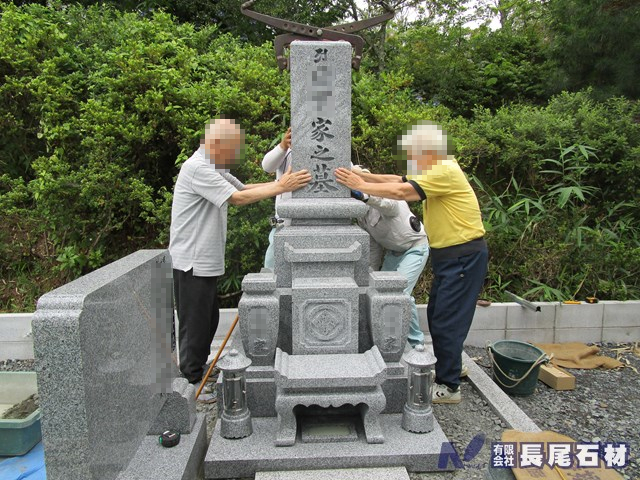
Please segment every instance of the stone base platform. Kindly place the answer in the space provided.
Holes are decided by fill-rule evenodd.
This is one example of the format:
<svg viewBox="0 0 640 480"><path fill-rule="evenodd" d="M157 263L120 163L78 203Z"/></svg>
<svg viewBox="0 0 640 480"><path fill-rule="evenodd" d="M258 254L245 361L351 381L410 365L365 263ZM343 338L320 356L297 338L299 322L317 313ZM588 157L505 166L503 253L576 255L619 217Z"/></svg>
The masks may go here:
<svg viewBox="0 0 640 480"><path fill-rule="evenodd" d="M220 437L220 422L217 422L205 459L205 479L214 479L253 477L257 472L295 470L386 467L402 466L411 472L439 471L438 460L443 447L448 441L437 421L433 432L422 434L415 434L407 432L401 428L401 414L382 414L380 420L385 440L384 444L367 444L363 431L359 431L356 441L336 441L333 437L329 443L303 443L299 432L295 445L287 447L276 447L274 443L277 430L277 418L253 418L253 434L241 440L229 440Z"/></svg>
<svg viewBox="0 0 640 480"><path fill-rule="evenodd" d="M205 413L197 413L195 424L190 434L182 434L180 442L177 446L166 448L160 445L158 441L158 435L147 435L143 440L135 455L125 470L118 475L116 480L154 480L158 479L191 480L198 477L207 447ZM218 436L220 423L218 421Z"/></svg>

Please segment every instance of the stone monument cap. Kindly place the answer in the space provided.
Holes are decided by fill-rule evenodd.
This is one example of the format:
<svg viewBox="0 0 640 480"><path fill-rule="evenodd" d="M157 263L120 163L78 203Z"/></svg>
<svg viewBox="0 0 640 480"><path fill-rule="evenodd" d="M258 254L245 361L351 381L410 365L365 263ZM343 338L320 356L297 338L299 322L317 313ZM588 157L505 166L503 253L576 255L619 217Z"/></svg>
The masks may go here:
<svg viewBox="0 0 640 480"><path fill-rule="evenodd" d="M406 364L412 367L423 368L434 366L437 360L435 356L423 345L419 344L404 355L402 359Z"/></svg>
<svg viewBox="0 0 640 480"><path fill-rule="evenodd" d="M252 361L248 358L235 349L231 349L218 363L218 367L221 371L226 372L239 372L245 370L251 365Z"/></svg>

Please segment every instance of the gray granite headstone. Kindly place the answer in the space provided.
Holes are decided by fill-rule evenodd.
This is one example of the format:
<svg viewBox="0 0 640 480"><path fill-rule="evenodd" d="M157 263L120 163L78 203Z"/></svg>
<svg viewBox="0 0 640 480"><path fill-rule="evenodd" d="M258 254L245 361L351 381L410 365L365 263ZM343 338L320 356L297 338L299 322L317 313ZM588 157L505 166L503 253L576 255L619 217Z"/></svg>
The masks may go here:
<svg viewBox="0 0 640 480"><path fill-rule="evenodd" d="M335 181L334 169L351 165L351 68L352 46L345 42L295 41L290 46L292 150L293 170L308 169L313 177L308 187L295 191L291 199L279 203L279 214L291 220L291 224L278 229L274 235L275 271L247 277L240 309L241 341L233 344L238 348L244 345L247 355L258 362L247 369L246 398L252 417L252 434L240 440L227 438L218 421L205 461L205 478L249 477L261 470L276 470L405 466L411 471L437 470L440 451L447 438L434 420L432 431L419 435L403 429L401 412L407 400L407 370L399 361L405 347L410 311L410 297L403 292L407 279L394 272L381 276L369 275L369 235L352 221L366 213L367 205L350 197L350 190ZM223 385L218 381L218 404ZM277 325L273 301L277 300ZM274 342L277 346L274 360L272 354Z"/></svg>
<svg viewBox="0 0 640 480"><path fill-rule="evenodd" d="M170 258L166 250L141 250L48 293L40 298L32 323L42 422L47 480L91 480L114 479L129 463L152 427L169 396L173 395L172 380L176 372L171 358L172 274ZM182 424L194 425L193 415L187 410Z"/></svg>
<svg viewBox="0 0 640 480"><path fill-rule="evenodd" d="M309 186L292 193L294 198L337 198L350 196L349 189L336 181L333 173L336 167L350 167L351 149L350 135L351 129L351 68L352 46L346 42L293 41L290 48L291 84L298 88L291 88L292 164L294 170L308 169L312 176Z"/></svg>

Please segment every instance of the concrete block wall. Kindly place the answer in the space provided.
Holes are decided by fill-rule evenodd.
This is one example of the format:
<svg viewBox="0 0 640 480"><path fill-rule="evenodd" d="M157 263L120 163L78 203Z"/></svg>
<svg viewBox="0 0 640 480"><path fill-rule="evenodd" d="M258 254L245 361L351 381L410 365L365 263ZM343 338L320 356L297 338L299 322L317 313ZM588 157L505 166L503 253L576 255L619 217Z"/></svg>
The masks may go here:
<svg viewBox="0 0 640 480"><path fill-rule="evenodd" d="M16 314L0 314L0 362L9 359L21 360L34 358L33 343L33 339L31 333L31 325L32 313L18 313Z"/></svg>
<svg viewBox="0 0 640 480"><path fill-rule="evenodd" d="M487 342L506 339L544 343L580 342L584 343L603 342L633 342L640 341L640 301L602 301L597 304L566 305L555 302L536 303L541 308L541 312L534 312L515 303L494 303L487 307L477 307L475 315L467 341L468 345L485 346ZM30 334L30 323L32 314L0 314L0 361L8 359L26 359L33 358L33 346ZM221 344L237 313L237 309L222 309L219 326L214 343L214 347ZM426 309L427 305L418 305L421 326L424 331L428 332Z"/></svg>
<svg viewBox="0 0 640 480"><path fill-rule="evenodd" d="M516 303L499 303L486 307L478 307L466 343L474 346L485 346L487 342L504 339L525 341L537 343L554 343L577 342L587 343L602 342L631 342L640 341L640 301L602 301L596 304L563 304L555 302L537 303L541 312L535 312ZM426 327L426 307L424 313L424 327Z"/></svg>

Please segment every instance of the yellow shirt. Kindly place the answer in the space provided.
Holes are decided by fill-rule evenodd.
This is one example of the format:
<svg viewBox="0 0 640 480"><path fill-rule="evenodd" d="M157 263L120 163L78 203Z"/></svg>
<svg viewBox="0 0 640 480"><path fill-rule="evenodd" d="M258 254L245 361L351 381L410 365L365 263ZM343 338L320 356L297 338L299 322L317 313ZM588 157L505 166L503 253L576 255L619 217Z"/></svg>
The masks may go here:
<svg viewBox="0 0 640 480"><path fill-rule="evenodd" d="M477 198L463 171L453 157L449 156L446 160L420 175L406 175L407 180L411 182L423 199L423 219L431 248L443 248L462 244L481 237L485 234Z"/></svg>

